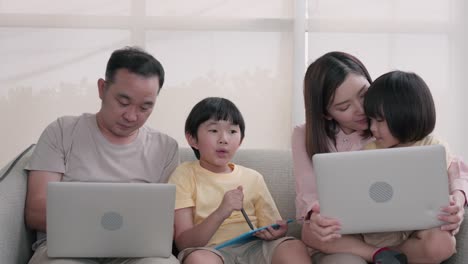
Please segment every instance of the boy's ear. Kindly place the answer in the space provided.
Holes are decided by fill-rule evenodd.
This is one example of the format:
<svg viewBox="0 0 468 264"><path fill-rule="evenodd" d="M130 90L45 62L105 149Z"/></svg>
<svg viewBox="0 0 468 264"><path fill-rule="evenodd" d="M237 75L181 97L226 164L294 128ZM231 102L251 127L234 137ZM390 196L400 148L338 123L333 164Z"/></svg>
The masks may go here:
<svg viewBox="0 0 468 264"><path fill-rule="evenodd" d="M190 146L196 149L198 149L198 144L197 139L193 137L193 136L188 133L185 133L185 136L187 141Z"/></svg>

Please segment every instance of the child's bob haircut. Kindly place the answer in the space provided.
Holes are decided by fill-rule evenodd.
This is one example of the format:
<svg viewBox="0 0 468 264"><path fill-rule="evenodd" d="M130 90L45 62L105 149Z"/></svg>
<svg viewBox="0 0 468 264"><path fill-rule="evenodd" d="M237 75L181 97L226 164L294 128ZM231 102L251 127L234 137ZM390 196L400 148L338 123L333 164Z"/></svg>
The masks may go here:
<svg viewBox="0 0 468 264"><path fill-rule="evenodd" d="M374 81L370 86L365 97L364 104L364 109L367 116L378 120L386 120L389 130L393 136L402 143L407 143L420 140L429 135L434 129L436 121L436 115L434 102L430 91L424 80L415 73L399 71L392 71L381 76Z"/></svg>
<svg viewBox="0 0 468 264"><path fill-rule="evenodd" d="M234 125L238 125L240 129L241 135L241 141L245 135L245 125L243 117L241 113L235 105L234 103L227 99L218 97L209 97L204 99L195 105L192 109L187 118L185 125L185 133L191 136L195 139L197 139L197 134L199 126L203 123L211 119L217 121L221 120L230 122ZM200 159L200 154L198 150L192 147L193 150L197 159Z"/></svg>

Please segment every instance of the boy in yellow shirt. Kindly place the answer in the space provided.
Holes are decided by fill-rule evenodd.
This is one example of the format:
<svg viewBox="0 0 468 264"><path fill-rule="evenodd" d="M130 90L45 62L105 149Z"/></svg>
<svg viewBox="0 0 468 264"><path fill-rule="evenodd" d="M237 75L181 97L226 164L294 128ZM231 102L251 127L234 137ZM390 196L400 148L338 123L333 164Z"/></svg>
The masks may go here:
<svg viewBox="0 0 468 264"><path fill-rule="evenodd" d="M211 97L203 100L194 106L186 121L185 128L186 139L193 150L198 160L181 164L172 174L169 182L176 185L175 238L176 246L181 251L178 257L181 263L249 263L261 264L280 263L312 263L304 245L300 240L285 236L287 229L286 221L279 221L281 217L261 174L251 169L237 165L231 162L244 137L245 125L241 113L232 102L223 98ZM242 244L229 246L216 250L215 246L250 230L240 210L244 209L255 227L259 227L279 223L279 229L269 227L255 234L259 239Z"/></svg>

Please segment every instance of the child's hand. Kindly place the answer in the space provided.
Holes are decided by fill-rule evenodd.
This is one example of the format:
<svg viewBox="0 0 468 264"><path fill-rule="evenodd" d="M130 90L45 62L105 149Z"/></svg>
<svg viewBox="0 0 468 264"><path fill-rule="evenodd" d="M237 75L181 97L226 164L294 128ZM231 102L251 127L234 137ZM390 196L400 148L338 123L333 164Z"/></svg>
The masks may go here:
<svg viewBox="0 0 468 264"><path fill-rule="evenodd" d="M261 239L269 241L272 240L282 237L285 235L288 229L288 226L285 220L280 220L276 222L279 226L278 228L274 228L271 226L267 227L267 228L262 230L255 233L255 236Z"/></svg>
<svg viewBox="0 0 468 264"><path fill-rule="evenodd" d="M450 204L442 208L442 212L446 213L438 216L438 219L442 221L449 223L441 226L441 230L445 230L451 232L453 236L459 232L460 226L464 218L464 211L465 197L463 193L459 191L455 191L450 197Z"/></svg>
<svg viewBox="0 0 468 264"><path fill-rule="evenodd" d="M220 205L217 210L219 211L224 219L228 218L232 213L235 210L240 211L243 207L243 198L244 198L242 186L238 186L236 189L230 190L226 192Z"/></svg>

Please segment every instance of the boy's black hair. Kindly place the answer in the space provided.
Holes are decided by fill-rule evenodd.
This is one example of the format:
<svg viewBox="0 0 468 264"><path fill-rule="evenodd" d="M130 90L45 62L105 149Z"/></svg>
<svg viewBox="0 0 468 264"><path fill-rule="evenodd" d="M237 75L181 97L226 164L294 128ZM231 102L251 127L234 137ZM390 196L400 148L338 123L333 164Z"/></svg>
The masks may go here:
<svg viewBox="0 0 468 264"><path fill-rule="evenodd" d="M199 126L206 121L212 119L216 121L222 120L230 122L235 125L239 125L240 130L241 134L241 141L245 135L245 125L243 117L241 113L238 109L234 103L227 99L218 97L209 97L204 99L198 103L193 107L186 120L185 127L185 133L188 134L197 140L197 134ZM200 154L198 150L192 147L193 150L197 159L200 159Z"/></svg>
<svg viewBox="0 0 468 264"><path fill-rule="evenodd" d="M429 135L434 129L436 121L436 114L434 102L429 88L422 78L415 73L399 71L392 71L381 76L374 81L370 86L364 100L364 109L368 118L385 119L392 135L402 143L407 143L420 140Z"/></svg>

